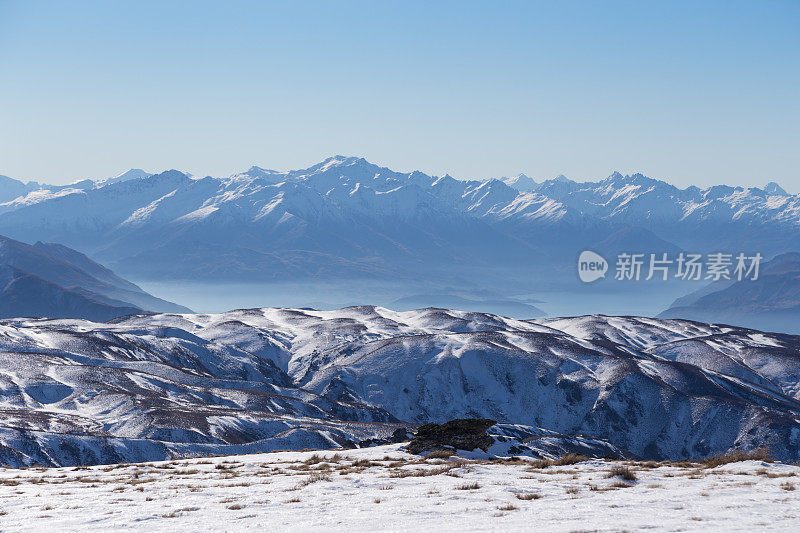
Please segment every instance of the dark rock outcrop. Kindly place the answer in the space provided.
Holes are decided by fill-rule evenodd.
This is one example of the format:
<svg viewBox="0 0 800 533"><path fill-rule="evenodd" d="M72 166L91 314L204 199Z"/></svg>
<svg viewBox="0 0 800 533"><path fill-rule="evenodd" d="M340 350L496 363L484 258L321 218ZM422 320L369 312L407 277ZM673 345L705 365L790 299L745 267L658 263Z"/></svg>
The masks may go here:
<svg viewBox="0 0 800 533"><path fill-rule="evenodd" d="M417 454L438 449L449 447L454 449L471 451L477 448L486 451L494 440L486 434L486 430L497 423L493 420L482 418L466 418L464 419L455 419L442 424L429 423L419 427L415 436L410 442L407 447L408 452Z"/></svg>
<svg viewBox="0 0 800 533"><path fill-rule="evenodd" d="M383 438L372 438L359 441L354 447L360 447L358 448L384 445L409 441L415 436L407 427L398 427L390 436Z"/></svg>

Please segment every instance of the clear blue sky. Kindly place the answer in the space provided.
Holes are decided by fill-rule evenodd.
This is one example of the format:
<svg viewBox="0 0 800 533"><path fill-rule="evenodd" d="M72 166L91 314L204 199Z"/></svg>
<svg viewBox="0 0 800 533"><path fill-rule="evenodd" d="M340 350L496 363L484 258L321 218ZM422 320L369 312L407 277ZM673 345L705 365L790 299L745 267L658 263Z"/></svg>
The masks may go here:
<svg viewBox="0 0 800 533"><path fill-rule="evenodd" d="M571 177L605 176L613 170L641 172L679 184L762 184L771 178L800 193L800 1L734 2L439 2L326 2L0 1L0 174L61 184L81 177L105 177L134 166L153 171L177 167L197 174L226 175L254 164L281 169L304 167L333 154L359 155L392 168L475 178L526 173L538 179L564 173Z"/></svg>

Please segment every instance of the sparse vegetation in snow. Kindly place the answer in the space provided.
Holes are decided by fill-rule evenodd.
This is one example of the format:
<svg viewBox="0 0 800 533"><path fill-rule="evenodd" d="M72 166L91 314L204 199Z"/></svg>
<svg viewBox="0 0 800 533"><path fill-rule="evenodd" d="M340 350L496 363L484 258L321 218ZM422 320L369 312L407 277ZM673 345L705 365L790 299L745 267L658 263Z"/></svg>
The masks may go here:
<svg viewBox="0 0 800 533"><path fill-rule="evenodd" d="M712 469L701 463L616 461L570 456L544 461L527 458L487 459L463 453L464 457L427 457L403 453L401 444L355 450L290 452L95 467L0 469L0 514L3 531L42 530L137 530L146 522L148 528L195 532L199 527L243 531L268 524L276 530L302 530L427 529L441 531L463 531L492 529L566 531L585 529L716 530L754 530L767 525L789 531L798 525L793 510L800 502L794 481L800 467L754 459L722 462Z"/></svg>

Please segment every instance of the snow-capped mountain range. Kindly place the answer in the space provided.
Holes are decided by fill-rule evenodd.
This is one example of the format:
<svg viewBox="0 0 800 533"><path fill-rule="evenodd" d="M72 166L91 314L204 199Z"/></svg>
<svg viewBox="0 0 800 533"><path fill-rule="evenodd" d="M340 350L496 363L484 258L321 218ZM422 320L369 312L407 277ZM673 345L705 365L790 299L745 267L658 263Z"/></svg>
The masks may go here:
<svg viewBox="0 0 800 533"><path fill-rule="evenodd" d="M419 172L401 173L369 163L364 158L335 156L306 169L284 172L255 167L227 178L195 178L174 169L153 175L137 169L104 181L85 180L68 186L52 187L4 180L0 186L0 234L30 242L45 240L69 245L105 262L121 274L140 279L265 280L315 277L406 279L424 277L432 281L528 284L575 274L564 267L572 265L578 252L587 247L601 252L742 251L760 251L765 257L800 249L800 196L790 195L774 183L762 188L721 187L681 189L639 174L624 176L616 172L602 181L578 183L561 176L538 184L526 176L466 182L449 176L435 177Z"/></svg>
<svg viewBox="0 0 800 533"><path fill-rule="evenodd" d="M0 328L0 463L61 465L152 460L176 456L344 446L386 440L414 424L463 417L487 417L505 423L522 425L519 431L529 435L579 435L644 458L700 458L735 448L769 447L776 458L793 462L800 458L800 337L676 320L597 316L523 321L487 314L437 309L397 312L378 307L355 307L332 311L292 309L249 309L215 315L165 314L122 318L109 324L76 320L1 320Z"/></svg>

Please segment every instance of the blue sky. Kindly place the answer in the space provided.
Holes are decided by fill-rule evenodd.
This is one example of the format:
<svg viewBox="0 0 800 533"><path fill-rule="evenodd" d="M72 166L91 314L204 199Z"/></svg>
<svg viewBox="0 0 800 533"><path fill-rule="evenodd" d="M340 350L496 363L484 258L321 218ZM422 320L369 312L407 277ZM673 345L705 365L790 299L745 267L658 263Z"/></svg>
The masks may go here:
<svg viewBox="0 0 800 533"><path fill-rule="evenodd" d="M49 2L0 0L0 174L61 184L83 177L105 177L134 166L153 171L177 167L197 174L226 175L254 164L281 169L305 167L331 154L360 155L391 168L475 178L525 173L539 179L562 173L574 178L604 176L615 170L638 171L682 185L723 183L760 185L773 179L800 193L800 1L707 2L148 2Z"/></svg>

